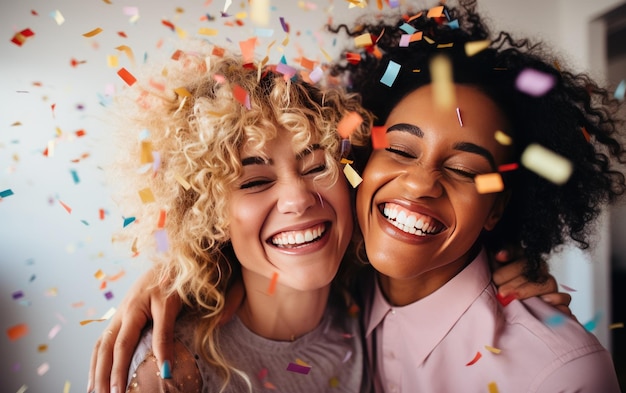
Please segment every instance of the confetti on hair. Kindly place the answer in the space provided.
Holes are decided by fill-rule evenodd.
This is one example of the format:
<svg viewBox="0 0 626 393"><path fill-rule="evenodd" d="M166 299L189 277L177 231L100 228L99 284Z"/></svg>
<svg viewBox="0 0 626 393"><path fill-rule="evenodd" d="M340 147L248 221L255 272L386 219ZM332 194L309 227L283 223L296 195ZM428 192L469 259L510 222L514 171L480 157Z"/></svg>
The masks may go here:
<svg viewBox="0 0 626 393"><path fill-rule="evenodd" d="M10 189L6 189L2 191L0 191L0 199L6 198L6 197L14 195L14 192Z"/></svg>
<svg viewBox="0 0 626 393"><path fill-rule="evenodd" d="M159 219L157 224L157 228L162 229L165 227L166 215L166 211L162 209L161 209L159 213Z"/></svg>
<svg viewBox="0 0 626 393"><path fill-rule="evenodd" d="M430 8L427 14L427 18L438 18L442 16L444 11L444 6L438 6Z"/></svg>
<svg viewBox="0 0 626 393"><path fill-rule="evenodd" d="M125 227L127 226L136 220L136 218L134 217L125 217L123 221L123 227Z"/></svg>
<svg viewBox="0 0 626 393"><path fill-rule="evenodd" d="M614 93L614 98L615 98L620 101L623 101L625 97L626 91L626 80L622 80L618 85Z"/></svg>
<svg viewBox="0 0 626 393"><path fill-rule="evenodd" d="M391 60L390 60L385 71L383 76L380 81L380 82L389 87L391 87L393 84L400 70L401 66L397 63Z"/></svg>
<svg viewBox="0 0 626 393"><path fill-rule="evenodd" d="M249 109L251 108L250 98L248 93L245 89L240 86L236 84L233 87L233 95L237 100L240 104Z"/></svg>
<svg viewBox="0 0 626 393"><path fill-rule="evenodd" d="M504 189L504 185L503 180L500 173L489 173L487 174L482 174L474 176L475 185L478 193L483 194L500 192Z"/></svg>
<svg viewBox="0 0 626 393"><path fill-rule="evenodd" d="M278 279L278 275L279 276L277 272L274 272L273 274L267 291L269 295L273 295L275 292L276 287Z"/></svg>
<svg viewBox="0 0 626 393"><path fill-rule="evenodd" d="M516 79L516 86L518 90L532 96L537 97L545 95L554 85L557 79L552 75L531 68L527 68L522 70Z"/></svg>
<svg viewBox="0 0 626 393"><path fill-rule="evenodd" d="M29 329L27 324L26 323L22 323L9 327L6 331L6 333L10 341L15 341L23 337L29 333Z"/></svg>
<svg viewBox="0 0 626 393"><path fill-rule="evenodd" d="M466 366L470 366L476 363L482 356L482 355L479 350L472 360L466 364Z"/></svg>
<svg viewBox="0 0 626 393"><path fill-rule="evenodd" d="M358 186L363 180L359 174L354 170L350 164L346 164L343 170L344 174L352 186L354 188L359 187Z"/></svg>
<svg viewBox="0 0 626 393"><path fill-rule="evenodd" d="M191 187L190 183L189 183L183 178L178 174L175 174L174 177L177 182L186 190L189 190Z"/></svg>
<svg viewBox="0 0 626 393"><path fill-rule="evenodd" d="M279 62L276 66L276 71L284 75L286 79L291 79L292 77L296 75L297 71L295 68L281 62Z"/></svg>
<svg viewBox="0 0 626 393"><path fill-rule="evenodd" d="M32 29L27 28L15 34L11 40L11 42L19 46L22 46L27 39L33 37L35 33L31 30Z"/></svg>
<svg viewBox="0 0 626 393"><path fill-rule="evenodd" d="M490 40L481 40L477 41L467 42L465 45L465 52L468 57L471 57L482 51L486 49L490 46L491 42Z"/></svg>
<svg viewBox="0 0 626 393"><path fill-rule="evenodd" d="M372 36L368 33L364 33L354 38L354 43L357 48L361 48L368 47L373 45Z"/></svg>
<svg viewBox="0 0 626 393"><path fill-rule="evenodd" d="M140 163L143 164L151 163L154 161L154 157L152 153L152 144L151 142L146 140L142 140L141 142L140 153Z"/></svg>
<svg viewBox="0 0 626 393"><path fill-rule="evenodd" d="M496 383L492 381L488 385L488 393L498 393L499 391Z"/></svg>
<svg viewBox="0 0 626 393"><path fill-rule="evenodd" d="M156 242L157 251L161 253L162 253L166 252L169 248L169 243L167 234L167 230L162 229L155 231L154 235Z"/></svg>
<svg viewBox="0 0 626 393"><path fill-rule="evenodd" d="M99 34L103 31L103 29L99 27L96 28L88 32L83 34L83 36L88 38L93 37Z"/></svg>
<svg viewBox="0 0 626 393"><path fill-rule="evenodd" d="M131 86L136 82L136 78L128 71L123 67L118 70L117 74L122 78L127 85Z"/></svg>
<svg viewBox="0 0 626 393"><path fill-rule="evenodd" d="M361 116L356 112L350 112L341 119L337 125L337 131L343 139L348 139L353 132L362 124L363 120Z"/></svg>
<svg viewBox="0 0 626 393"><path fill-rule="evenodd" d="M433 99L436 106L437 107L442 110L454 108L456 99L455 98L451 61L445 55L437 55L430 61L430 70L432 81L432 87Z"/></svg>
<svg viewBox="0 0 626 393"><path fill-rule="evenodd" d="M496 296L501 305L504 306L506 306L514 300L516 299L516 295L513 293L510 294L506 296L503 296L499 293L498 292Z"/></svg>
<svg viewBox="0 0 626 393"><path fill-rule="evenodd" d="M296 363L292 363L290 362L287 367L286 370L292 372L308 375L309 371L310 373L311 367L309 366L301 365Z"/></svg>
<svg viewBox="0 0 626 393"><path fill-rule="evenodd" d="M624 323L622 322L617 322L609 325L608 328L611 330L620 328L624 328Z"/></svg>
<svg viewBox="0 0 626 393"><path fill-rule="evenodd" d="M570 161L558 154L538 144L531 144L523 151L521 158L521 162L525 167L548 180L558 185L564 184L569 178L573 171L573 166Z"/></svg>
<svg viewBox="0 0 626 393"><path fill-rule="evenodd" d="M494 347L489 345L485 345L485 349L486 349L490 352L494 353L495 354L499 354L501 353L501 349L497 348Z"/></svg>
<svg viewBox="0 0 626 393"><path fill-rule="evenodd" d="M497 130L494 134L494 139L495 137L496 141L502 145L508 146L512 144L513 141L511 137L502 131L501 130Z"/></svg>
<svg viewBox="0 0 626 393"><path fill-rule="evenodd" d="M139 189L138 193L141 199L142 203L147 204L145 203L150 203L155 201L155 198L150 188L145 188L140 190Z"/></svg>
<svg viewBox="0 0 626 393"><path fill-rule="evenodd" d="M386 129L382 126L373 126L371 132L372 145L373 149L382 149L386 148L390 146L387 136Z"/></svg>
<svg viewBox="0 0 626 393"><path fill-rule="evenodd" d="M55 21L59 26L63 24L65 21L65 19L59 10L56 10L50 13L50 17L55 20Z"/></svg>

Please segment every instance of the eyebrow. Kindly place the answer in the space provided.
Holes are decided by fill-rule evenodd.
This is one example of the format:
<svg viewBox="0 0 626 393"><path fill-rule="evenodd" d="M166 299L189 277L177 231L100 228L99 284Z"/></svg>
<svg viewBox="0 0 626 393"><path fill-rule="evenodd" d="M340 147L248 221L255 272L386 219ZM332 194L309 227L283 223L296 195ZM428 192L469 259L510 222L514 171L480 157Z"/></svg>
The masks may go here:
<svg viewBox="0 0 626 393"><path fill-rule="evenodd" d="M242 166L255 165L273 165L273 160L264 158L260 156L250 156L242 159ZM319 144L313 144L300 152L296 154L296 159L300 160L309 155L314 151L322 148Z"/></svg>
<svg viewBox="0 0 626 393"><path fill-rule="evenodd" d="M452 147L456 150L471 153L479 155L485 158L489 163L494 171L497 167L493 155L486 149L480 146L473 143L467 142L459 142ZM424 134L422 130L418 126L406 123L399 123L391 126L387 129L387 133L394 131L400 131L407 132L420 138L423 138Z"/></svg>

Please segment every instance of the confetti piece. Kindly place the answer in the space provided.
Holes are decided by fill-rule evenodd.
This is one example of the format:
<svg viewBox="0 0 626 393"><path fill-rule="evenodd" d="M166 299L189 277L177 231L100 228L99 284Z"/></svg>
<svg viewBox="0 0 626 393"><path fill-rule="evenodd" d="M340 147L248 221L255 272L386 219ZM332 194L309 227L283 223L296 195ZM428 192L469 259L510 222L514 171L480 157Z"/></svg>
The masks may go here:
<svg viewBox="0 0 626 393"><path fill-rule="evenodd" d="M482 354L478 351L475 356L471 361L466 364L466 366L470 366L476 363L482 356Z"/></svg>
<svg viewBox="0 0 626 393"><path fill-rule="evenodd" d="M485 345L485 349L486 349L491 352L495 354L499 354L501 353L501 349L496 348L488 345Z"/></svg>
<svg viewBox="0 0 626 393"><path fill-rule="evenodd" d="M285 21L284 17L280 17L279 20L282 28L285 33L289 33L290 27L289 29L289 24Z"/></svg>
<svg viewBox="0 0 626 393"><path fill-rule="evenodd" d="M393 84L400 70L401 66L397 63L391 60L390 60L385 71L383 76L380 81L382 83L389 87L391 87Z"/></svg>
<svg viewBox="0 0 626 393"><path fill-rule="evenodd" d="M136 78L128 71L124 68L122 66L122 68L118 70L117 74L130 86L131 86L136 82Z"/></svg>
<svg viewBox="0 0 626 393"><path fill-rule="evenodd" d="M72 169L73 170L70 170L73 180L74 184L78 184L80 181L78 174L76 170Z"/></svg>
<svg viewBox="0 0 626 393"><path fill-rule="evenodd" d="M624 323L622 322L616 322L618 323L613 323L608 326L609 329L611 330L619 328L624 328Z"/></svg>
<svg viewBox="0 0 626 393"><path fill-rule="evenodd" d="M70 393L71 384L70 381L65 381L63 392L64 393Z"/></svg>
<svg viewBox="0 0 626 393"><path fill-rule="evenodd" d="M106 276L106 275L100 268L95 274L94 272L94 277L99 280L103 280Z"/></svg>
<svg viewBox="0 0 626 393"><path fill-rule="evenodd" d="M278 279L278 273L276 272L274 272L271 280L267 291L269 295L273 295L275 292L276 286Z"/></svg>
<svg viewBox="0 0 626 393"><path fill-rule="evenodd" d="M465 45L465 52L468 57L471 57L484 50L488 48L492 41L488 40L481 40L477 41L467 42Z"/></svg>
<svg viewBox="0 0 626 393"><path fill-rule="evenodd" d="M176 181L186 190L189 190L191 187L190 183L189 183L183 178L178 174L175 174L174 176Z"/></svg>
<svg viewBox="0 0 626 393"><path fill-rule="evenodd" d="M169 244L167 235L167 231L162 229L163 230L160 230L156 231L154 235L156 240L157 246L157 251L162 253L166 252L169 248Z"/></svg>
<svg viewBox="0 0 626 393"><path fill-rule="evenodd" d="M333 388L337 388L339 385L339 379L336 377L331 377L329 380L329 387Z"/></svg>
<svg viewBox="0 0 626 393"><path fill-rule="evenodd" d="M115 49L119 51L123 51L126 55L129 60L134 64L135 62L134 55L132 50L129 46L125 45L121 45L115 48Z"/></svg>
<svg viewBox="0 0 626 393"><path fill-rule="evenodd" d="M103 30L102 28L98 27L88 32L83 34L84 37L89 37L87 38L93 37L101 33Z"/></svg>
<svg viewBox="0 0 626 393"><path fill-rule="evenodd" d="M255 0L250 3L250 18L253 23L260 26L268 26L270 19L270 4L269 0Z"/></svg>
<svg viewBox="0 0 626 393"><path fill-rule="evenodd" d="M430 9L429 10L427 14L427 17L430 18L437 18L443 16L444 6L437 6Z"/></svg>
<svg viewBox="0 0 626 393"><path fill-rule="evenodd" d="M142 202L143 204L154 202L155 200L154 196L150 188L144 188L138 192Z"/></svg>
<svg viewBox="0 0 626 393"><path fill-rule="evenodd" d="M571 292L576 292L577 290L573 288L568 286L561 283L560 286L566 290L566 291Z"/></svg>
<svg viewBox="0 0 626 393"><path fill-rule="evenodd" d="M390 146L389 142L387 138L386 129L382 126L374 126L371 131L372 147L375 149L382 149L386 148Z"/></svg>
<svg viewBox="0 0 626 393"><path fill-rule="evenodd" d="M136 218L134 217L126 217L128 218L124 218L123 223L123 227L125 227L135 221Z"/></svg>
<svg viewBox="0 0 626 393"><path fill-rule="evenodd" d="M502 131L498 130L494 133L494 137L499 143L503 145L508 146L512 144L512 138L508 135Z"/></svg>
<svg viewBox="0 0 626 393"><path fill-rule="evenodd" d="M253 37L244 41L239 41L239 45L243 59L245 63L250 63L254 61L255 54L254 51L257 41L257 37Z"/></svg>
<svg viewBox="0 0 626 393"><path fill-rule="evenodd" d="M15 325L7 329L6 333L8 337L11 341L15 341L23 337L29 333L29 329L27 324L23 323L21 324Z"/></svg>
<svg viewBox="0 0 626 393"><path fill-rule="evenodd" d="M9 196L14 195L13 191L10 189L5 189L7 190L0 191L0 199L5 198Z"/></svg>
<svg viewBox="0 0 626 393"><path fill-rule="evenodd" d="M111 291L107 291L109 292L104 293L104 295L107 300L111 300L114 296L112 292Z"/></svg>
<svg viewBox="0 0 626 393"><path fill-rule="evenodd" d="M289 79L293 77L297 72L297 70L296 69L292 67L282 63L278 63L276 66L276 71L282 74L287 78Z"/></svg>
<svg viewBox="0 0 626 393"><path fill-rule="evenodd" d="M166 211L164 210L160 210L158 223L157 224L157 228L161 229L164 228L166 219Z"/></svg>
<svg viewBox="0 0 626 393"><path fill-rule="evenodd" d="M28 390L28 386L24 384L25 385L23 385L18 389L16 393L24 393Z"/></svg>
<svg viewBox="0 0 626 393"><path fill-rule="evenodd" d="M201 27L198 31L198 34L208 36L217 36L219 33L220 32L216 29L209 28L205 27Z"/></svg>
<svg viewBox="0 0 626 393"><path fill-rule="evenodd" d="M72 210L72 208L60 200L59 201L59 202L68 213L71 214Z"/></svg>
<svg viewBox="0 0 626 393"><path fill-rule="evenodd" d="M233 95L240 103L242 105L248 109L250 109L251 108L250 99L248 92L243 88L236 84L233 87Z"/></svg>
<svg viewBox="0 0 626 393"><path fill-rule="evenodd" d="M557 313L554 314L544 319L544 323L549 326L557 326L561 325L565 322L565 318L566 318L563 314Z"/></svg>
<svg viewBox="0 0 626 393"><path fill-rule="evenodd" d="M355 188L363 181L359 174L349 165L351 164L346 164L343 170L344 174L352 186L354 188Z"/></svg>
<svg viewBox="0 0 626 393"><path fill-rule="evenodd" d="M601 318L601 317L600 313L597 313L594 317L594 318L587 322L583 325L586 330L590 332L591 332L596 329L598 321L599 322Z"/></svg>
<svg viewBox="0 0 626 393"><path fill-rule="evenodd" d="M20 290L16 291L12 294L13 301L14 300L16 300L22 298L24 295L22 291Z"/></svg>
<svg viewBox="0 0 626 393"><path fill-rule="evenodd" d="M11 40L13 43L19 46L22 46L25 41L29 38L33 37L34 33L31 29L27 28L15 34Z"/></svg>
<svg viewBox="0 0 626 393"><path fill-rule="evenodd" d="M56 21L57 25L62 25L65 21L65 19L59 10L56 10L49 15Z"/></svg>
<svg viewBox="0 0 626 393"><path fill-rule="evenodd" d="M449 59L443 55L437 55L431 61L430 66L430 70L432 81L432 87L433 99L436 106L441 109L449 109L455 107L455 97L452 70L452 66Z"/></svg>
<svg viewBox="0 0 626 393"><path fill-rule="evenodd" d="M490 382L488 385L488 392L491 393L497 393L499 392L497 386L498 385L494 382Z"/></svg>
<svg viewBox="0 0 626 393"><path fill-rule="evenodd" d="M486 174L476 175L474 179L476 187L478 193L483 194L501 192L504 188L504 184L500 173L490 173Z"/></svg>
<svg viewBox="0 0 626 393"><path fill-rule="evenodd" d="M504 306L507 306L510 302L516 299L516 298L515 294L512 293L508 295L505 297L503 296L499 293L497 293L496 298L497 296L497 300Z"/></svg>
<svg viewBox="0 0 626 393"><path fill-rule="evenodd" d="M48 348L49 347L45 344L42 344L38 346L38 352L41 353L46 352Z"/></svg>
<svg viewBox="0 0 626 393"><path fill-rule="evenodd" d="M337 125L337 130L340 135L343 139L348 139L353 132L362 124L363 120L361 116L356 112L350 112L341 119Z"/></svg>
<svg viewBox="0 0 626 393"><path fill-rule="evenodd" d="M368 47L373 45L372 37L370 33L366 33L358 36L354 38L354 43L357 48L359 48Z"/></svg>
<svg viewBox="0 0 626 393"><path fill-rule="evenodd" d="M548 180L558 185L564 184L568 180L571 175L574 167L570 161L554 152L538 144L530 144L521 155L521 162L525 167Z"/></svg>
<svg viewBox="0 0 626 393"><path fill-rule="evenodd" d="M626 91L626 80L622 80L618 85L614 93L614 97L618 100L623 101L625 97Z"/></svg>
<svg viewBox="0 0 626 393"><path fill-rule="evenodd" d="M519 164L517 163L511 163L507 164L504 164L499 166L498 168L498 172L506 172L515 170L519 168Z"/></svg>
<svg viewBox="0 0 626 393"><path fill-rule="evenodd" d="M516 80L516 86L518 90L532 96L537 97L543 96L545 94L553 87L557 79L552 75L528 68L520 72Z"/></svg>
<svg viewBox="0 0 626 393"><path fill-rule="evenodd" d="M457 107L456 110L457 117L460 127L463 127L463 122L461 116L460 108Z"/></svg>
<svg viewBox="0 0 626 393"><path fill-rule="evenodd" d="M45 374L49 371L49 365L46 361L46 363L44 363L37 368L37 372L39 376L41 376Z"/></svg>
<svg viewBox="0 0 626 393"><path fill-rule="evenodd" d="M307 375L310 372L311 368L310 366L305 366L294 363L289 363L289 364L286 369L288 371L294 372Z"/></svg>

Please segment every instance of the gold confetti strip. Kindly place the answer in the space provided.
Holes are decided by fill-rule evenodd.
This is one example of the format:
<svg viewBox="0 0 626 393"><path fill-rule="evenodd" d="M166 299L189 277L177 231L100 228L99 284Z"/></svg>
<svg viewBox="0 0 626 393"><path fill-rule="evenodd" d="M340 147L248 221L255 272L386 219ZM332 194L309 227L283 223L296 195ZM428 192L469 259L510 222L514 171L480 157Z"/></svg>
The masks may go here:
<svg viewBox="0 0 626 393"><path fill-rule="evenodd" d="M83 34L84 37L91 37L95 36L99 34L103 31L103 29L98 27L98 28L93 29L93 30Z"/></svg>
<svg viewBox="0 0 626 393"><path fill-rule="evenodd" d="M430 68L432 79L432 89L433 97L436 107L443 110L453 108L455 107L455 96L451 62L448 58L442 55L438 55L431 60Z"/></svg>
<svg viewBox="0 0 626 393"><path fill-rule="evenodd" d="M495 354L499 354L501 353L501 349L496 348L488 345L485 345L485 349L486 349L491 352Z"/></svg>
<svg viewBox="0 0 626 393"><path fill-rule="evenodd" d="M624 328L624 324L623 322L619 322L617 323L613 323L609 325L609 329L611 329Z"/></svg>
<svg viewBox="0 0 626 393"><path fill-rule="evenodd" d="M467 57L471 57L487 48L488 48L492 41L488 40L481 40L477 41L467 42L465 45L465 50Z"/></svg>
<svg viewBox="0 0 626 393"><path fill-rule="evenodd" d="M507 146L511 145L513 141L511 137L502 131L498 130L494 133L494 138L501 144Z"/></svg>

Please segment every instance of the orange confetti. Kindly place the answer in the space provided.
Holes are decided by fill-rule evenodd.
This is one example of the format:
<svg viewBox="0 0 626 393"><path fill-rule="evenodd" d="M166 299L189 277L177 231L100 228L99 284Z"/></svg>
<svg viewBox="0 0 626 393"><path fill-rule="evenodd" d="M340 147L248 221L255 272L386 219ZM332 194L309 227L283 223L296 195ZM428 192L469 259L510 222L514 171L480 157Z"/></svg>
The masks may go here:
<svg viewBox="0 0 626 393"><path fill-rule="evenodd" d="M249 99L248 92L240 86L238 85L234 85L233 90L233 94L236 99L244 106L248 108L249 106Z"/></svg>
<svg viewBox="0 0 626 393"><path fill-rule="evenodd" d="M489 173L475 176L474 180L478 193L483 194L501 192L504 188L504 184L501 175L498 173Z"/></svg>
<svg viewBox="0 0 626 393"><path fill-rule="evenodd" d="M7 333L8 338L12 341L18 340L19 339L25 336L29 332L28 325L24 323L16 325L15 325L7 329L6 333Z"/></svg>
<svg viewBox="0 0 626 393"><path fill-rule="evenodd" d="M80 321L80 325L83 326L90 323L95 322L101 322L107 320L105 319L89 319L91 320L86 320Z"/></svg>
<svg viewBox="0 0 626 393"><path fill-rule="evenodd" d="M244 41L240 41L239 44L244 63L249 63L254 61L255 56L254 52L257 41L257 37L253 37Z"/></svg>
<svg viewBox="0 0 626 393"><path fill-rule="evenodd" d="M104 30L99 27L94 29L93 30L83 34L84 37L91 37L95 36L99 34Z"/></svg>
<svg viewBox="0 0 626 393"><path fill-rule="evenodd" d="M349 138L349 136L353 133L355 129L359 127L363 121L362 117L358 113L354 112L350 112L341 119L337 126L337 130L341 137L345 139Z"/></svg>
<svg viewBox="0 0 626 393"><path fill-rule="evenodd" d="M388 141L385 128L382 126L376 126L371 129L372 147L375 149L383 149L389 147L390 145Z"/></svg>
<svg viewBox="0 0 626 393"><path fill-rule="evenodd" d="M125 38L127 38L127 35L124 33L126 32L120 31L116 34L118 34L118 36Z"/></svg>
<svg viewBox="0 0 626 393"><path fill-rule="evenodd" d="M471 361L466 364L466 366L469 366L475 364L482 356L483 355L479 352L477 352L475 356Z"/></svg>
<svg viewBox="0 0 626 393"><path fill-rule="evenodd" d="M437 18L443 16L444 6L437 6L430 9L429 10L427 14L427 17L430 18Z"/></svg>
<svg viewBox="0 0 626 393"><path fill-rule="evenodd" d="M85 135L86 133L85 131L81 129L82 130L77 130L75 133L77 137L81 137Z"/></svg>
<svg viewBox="0 0 626 393"><path fill-rule="evenodd" d="M109 282L113 282L116 281L125 276L125 272L126 271L122 270L120 272L114 275L109 277L108 280Z"/></svg>
<svg viewBox="0 0 626 393"><path fill-rule="evenodd" d="M176 29L174 24L166 20L163 20L161 21L163 25L169 28L173 31Z"/></svg>
<svg viewBox="0 0 626 393"><path fill-rule="evenodd" d="M105 210L101 208L100 210L99 208L99 216L100 220L104 220L105 218Z"/></svg>
<svg viewBox="0 0 626 393"><path fill-rule="evenodd" d="M268 293L269 295L273 295L275 291L278 278L278 273L276 272L274 272L270 283L268 289Z"/></svg>
<svg viewBox="0 0 626 393"><path fill-rule="evenodd" d="M312 70L313 70L315 66L315 62L304 57L301 58L300 63L305 69Z"/></svg>
<svg viewBox="0 0 626 393"><path fill-rule="evenodd" d="M124 68L123 67L116 73L130 86L131 86L136 82L136 78L128 71Z"/></svg>
<svg viewBox="0 0 626 393"><path fill-rule="evenodd" d="M494 382L490 382L488 385L488 389L489 393L497 393L499 392L497 386L498 385Z"/></svg>
<svg viewBox="0 0 626 393"><path fill-rule="evenodd" d="M67 212L71 214L72 208L60 200L59 201L59 202Z"/></svg>
<svg viewBox="0 0 626 393"><path fill-rule="evenodd" d="M158 221L157 228L161 229L164 228L166 219L166 211L164 210L160 210L159 220Z"/></svg>

